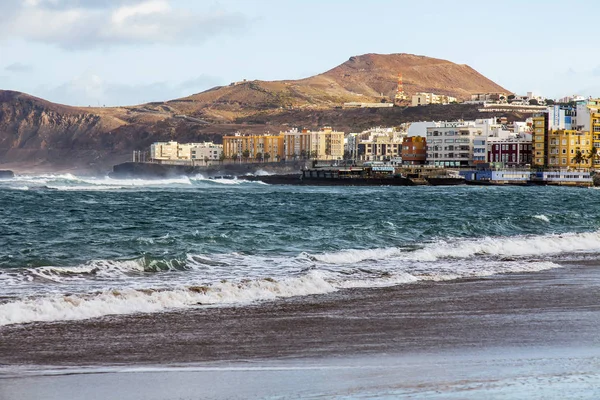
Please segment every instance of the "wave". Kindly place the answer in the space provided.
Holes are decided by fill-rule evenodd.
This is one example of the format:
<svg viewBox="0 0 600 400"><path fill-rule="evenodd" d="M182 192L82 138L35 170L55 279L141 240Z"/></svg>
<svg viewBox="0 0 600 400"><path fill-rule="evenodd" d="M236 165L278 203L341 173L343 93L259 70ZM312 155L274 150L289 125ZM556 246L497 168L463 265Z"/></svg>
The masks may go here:
<svg viewBox="0 0 600 400"><path fill-rule="evenodd" d="M550 219L545 215L541 214L539 215L534 215L533 218L546 222L550 222Z"/></svg>
<svg viewBox="0 0 600 400"><path fill-rule="evenodd" d="M568 252L597 251L600 247L600 231L584 233L551 234L538 236L493 237L472 240L457 240L453 241L443 240L426 244L421 248L414 250L397 247L380 249L346 250L331 253L308 255L313 260L329 264L353 264L368 260L380 260L392 258L398 260L427 262L445 259L464 259L479 255L490 256L542 256Z"/></svg>
<svg viewBox="0 0 600 400"><path fill-rule="evenodd" d="M216 177L208 178L201 174L199 174L190 178L192 182L201 183L211 184L216 185L246 185L250 184L251 185L260 184L265 185L265 182L256 181L252 181L244 179L239 179L236 177ZM246 175L251 175L250 173Z"/></svg>
<svg viewBox="0 0 600 400"><path fill-rule="evenodd" d="M346 288L366 288L407 284L425 280L451 280L459 278L488 276L502 273L539 271L561 267L551 262L510 262L490 264L486 269L474 268L452 269L435 274L427 273L393 273L361 274L357 280L349 275L339 274L329 271L312 270L298 276L277 279L265 278L235 282L223 280L217 283L164 289L142 288L107 289L96 293L61 295L54 294L40 297L21 299L16 301L0 304L0 326L14 324L49 321L80 320L106 316L139 313L152 313L191 307L239 304L245 304L291 297L331 293Z"/></svg>
<svg viewBox="0 0 600 400"><path fill-rule="evenodd" d="M190 186L192 183L188 177L183 176L179 177L156 179L116 179L108 177L81 177L70 174L43 174L41 175L20 175L13 178L12 183L25 184L29 187L40 187L55 190L67 191L104 190L118 190L130 188L173 186Z"/></svg>

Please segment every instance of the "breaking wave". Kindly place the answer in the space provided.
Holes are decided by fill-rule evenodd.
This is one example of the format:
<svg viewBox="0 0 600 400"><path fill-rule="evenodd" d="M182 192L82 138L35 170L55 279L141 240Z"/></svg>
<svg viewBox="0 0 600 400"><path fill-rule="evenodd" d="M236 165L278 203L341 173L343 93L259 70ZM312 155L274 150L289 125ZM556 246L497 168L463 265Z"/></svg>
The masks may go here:
<svg viewBox="0 0 600 400"><path fill-rule="evenodd" d="M444 259L464 259L479 255L490 256L510 257L529 256L541 256L569 252L596 251L600 250L600 232L554 234L535 236L520 236L495 238L489 237L472 240L459 240L453 241L443 240L427 244L421 248L413 251L397 247L382 249L346 250L340 252L310 255L314 260L330 264L352 264L367 260L379 260L391 258L409 261L429 262Z"/></svg>
<svg viewBox="0 0 600 400"><path fill-rule="evenodd" d="M0 305L0 326L23 323L48 321L81 320L106 316L139 313L154 313L168 310L211 305L245 304L291 297L330 293L344 288L368 288L412 283L425 280L450 280L459 278L488 276L502 273L519 272L532 272L561 267L551 262L512 262L489 265L484 269L471 268L440 270L438 274L409 272L358 274L357 279L350 274L340 274L329 271L312 270L298 276L278 279L270 278L243 280L237 282L224 280L212 284L160 289L152 288L136 288L108 289L94 293L59 295L54 294L38 297L32 297L6 303Z"/></svg>

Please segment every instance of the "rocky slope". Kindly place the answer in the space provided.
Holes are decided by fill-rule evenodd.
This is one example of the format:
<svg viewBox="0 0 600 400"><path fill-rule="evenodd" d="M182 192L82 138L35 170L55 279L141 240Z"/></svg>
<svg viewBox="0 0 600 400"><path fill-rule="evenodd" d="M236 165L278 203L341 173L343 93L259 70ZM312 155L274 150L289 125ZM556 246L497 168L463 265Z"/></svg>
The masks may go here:
<svg viewBox="0 0 600 400"><path fill-rule="evenodd" d="M351 58L343 64L317 76L295 81L250 81L213 89L181 99L128 107L96 108L72 107L56 104L18 92L0 90L0 166L13 168L19 171L50 170L107 171L112 164L128 160L133 150L147 148L152 142L160 140L197 141L212 140L220 143L222 135L239 131L251 133L274 132L294 126L315 129L325 124L348 131L363 129L373 125L392 125L414 120L473 118L479 115L475 107L471 106L378 109L340 110L342 103L348 101L381 101L381 93L387 98L394 98L398 71L403 73L406 93L429 91L464 98L471 93L482 92L507 91L469 67L427 57L402 54L386 55L368 54Z"/></svg>

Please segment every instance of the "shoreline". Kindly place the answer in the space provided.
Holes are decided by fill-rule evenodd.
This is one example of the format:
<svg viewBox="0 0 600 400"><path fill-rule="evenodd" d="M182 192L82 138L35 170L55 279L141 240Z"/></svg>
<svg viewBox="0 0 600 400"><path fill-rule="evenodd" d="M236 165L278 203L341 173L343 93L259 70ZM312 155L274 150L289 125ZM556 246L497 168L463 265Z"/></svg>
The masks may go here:
<svg viewBox="0 0 600 400"><path fill-rule="evenodd" d="M443 351L453 349L548 345L597 345L600 341L596 334L600 327L600 321L594 317L600 308L593 293L600 285L594 282L599 273L588 265L565 264L563 268L527 274L508 274L488 278L441 282L426 282L374 289L348 289L329 294L290 298L244 306L222 307L203 307L150 314L119 315L87 320L9 325L0 328L0 365L45 365L50 366L170 364L246 360L258 360L370 354ZM153 352L139 351L150 347Z"/></svg>
<svg viewBox="0 0 600 400"><path fill-rule="evenodd" d="M0 332L0 398L11 400L61 400L67 398L105 399L116 396L124 400L230 399L299 398L394 398L405 397L435 399L523 398L542 399L571 397L595 399L599 384L600 343L597 295L600 285L598 261L574 261L556 269L526 274L509 274L480 279L420 283L374 289L349 289L330 294L285 299L242 307L211 307L151 314L105 317L92 320L1 326Z"/></svg>

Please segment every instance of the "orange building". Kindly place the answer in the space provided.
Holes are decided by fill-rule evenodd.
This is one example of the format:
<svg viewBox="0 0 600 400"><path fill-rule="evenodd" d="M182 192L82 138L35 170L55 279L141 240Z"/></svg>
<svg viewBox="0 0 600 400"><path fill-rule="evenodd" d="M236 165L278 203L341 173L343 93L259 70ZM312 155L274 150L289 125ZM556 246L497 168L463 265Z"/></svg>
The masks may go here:
<svg viewBox="0 0 600 400"><path fill-rule="evenodd" d="M403 139L401 152L402 162L405 165L424 165L426 161L427 152L427 148L426 137L414 136L412 137L406 137Z"/></svg>
<svg viewBox="0 0 600 400"><path fill-rule="evenodd" d="M285 157L284 148L284 139L283 135L244 135L236 134L235 136L223 136L223 152L226 158L232 158L235 154L239 158L246 158L245 153L248 159L258 159L272 162L281 160Z"/></svg>

